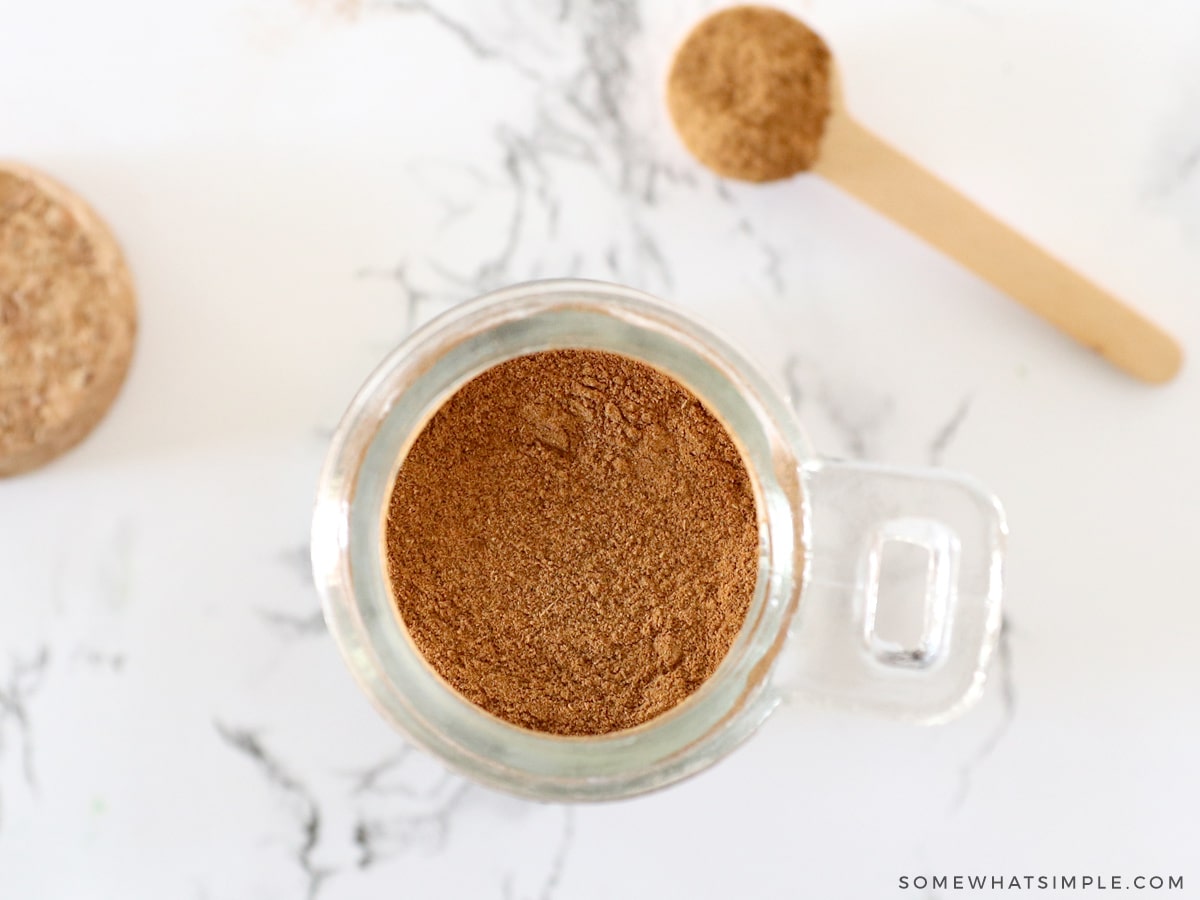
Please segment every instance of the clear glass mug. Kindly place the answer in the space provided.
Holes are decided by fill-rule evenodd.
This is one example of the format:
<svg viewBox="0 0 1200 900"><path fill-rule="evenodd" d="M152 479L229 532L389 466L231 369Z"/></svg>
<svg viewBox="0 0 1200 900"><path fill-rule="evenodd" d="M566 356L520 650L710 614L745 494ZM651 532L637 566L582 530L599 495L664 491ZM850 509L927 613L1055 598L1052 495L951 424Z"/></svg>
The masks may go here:
<svg viewBox="0 0 1200 900"><path fill-rule="evenodd" d="M664 786L710 766L753 733L782 698L795 694L921 722L945 721L977 699L1000 628L1004 518L997 499L969 478L955 474L820 459L813 454L788 404L741 354L679 310L638 291L600 282L561 280L512 286L458 306L418 330L385 359L357 394L335 434L320 480L312 528L312 562L327 625L354 677L382 715L413 742L473 779L519 794L547 800L600 800L629 796ZM757 585L747 619L726 659L707 682L682 704L635 728L603 736L567 737L534 732L502 721L465 700L428 667L403 627L388 587L383 550L383 524L392 480L407 451L430 417L463 383L502 361L536 351L568 347L611 351L643 361L686 385L725 425L747 462L759 509L760 557ZM896 582L916 588L922 598L909 640L892 640L879 625ZM923 553L922 565L890 566L888 549L900 546Z"/></svg>

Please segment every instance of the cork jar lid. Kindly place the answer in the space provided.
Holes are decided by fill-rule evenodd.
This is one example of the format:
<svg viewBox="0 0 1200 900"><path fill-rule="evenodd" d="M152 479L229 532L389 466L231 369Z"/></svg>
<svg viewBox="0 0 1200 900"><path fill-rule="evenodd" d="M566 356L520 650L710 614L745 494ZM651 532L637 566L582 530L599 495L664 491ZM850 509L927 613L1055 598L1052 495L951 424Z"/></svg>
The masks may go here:
<svg viewBox="0 0 1200 900"><path fill-rule="evenodd" d="M77 444L98 424L112 404L124 380L133 352L137 321L133 282L119 246L106 224L82 199L44 174L18 164L0 163L0 476L13 475L40 466Z"/></svg>

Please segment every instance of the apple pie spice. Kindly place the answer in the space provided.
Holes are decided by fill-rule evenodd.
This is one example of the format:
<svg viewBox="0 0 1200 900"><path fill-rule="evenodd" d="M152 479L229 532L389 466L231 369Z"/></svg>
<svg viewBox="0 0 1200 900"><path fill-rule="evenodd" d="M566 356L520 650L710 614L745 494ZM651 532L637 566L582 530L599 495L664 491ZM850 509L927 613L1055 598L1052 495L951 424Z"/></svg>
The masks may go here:
<svg viewBox="0 0 1200 900"><path fill-rule="evenodd" d="M831 55L823 40L801 22L781 10L760 6L740 6L719 11L697 25L677 52L668 81L667 100L670 114L682 141L692 154L719 175L755 182L785 178L812 167L817 158L831 104Z"/></svg>
<svg viewBox="0 0 1200 900"><path fill-rule="evenodd" d="M746 618L757 577L759 543L755 500L745 464L723 425L683 386L649 366L617 354L585 350L557 350L528 355L497 365L470 381L436 412L413 444L395 479L384 531L389 579L403 624L430 666L460 694L513 725L560 735L599 735L637 726L671 709L697 690L722 662Z"/></svg>

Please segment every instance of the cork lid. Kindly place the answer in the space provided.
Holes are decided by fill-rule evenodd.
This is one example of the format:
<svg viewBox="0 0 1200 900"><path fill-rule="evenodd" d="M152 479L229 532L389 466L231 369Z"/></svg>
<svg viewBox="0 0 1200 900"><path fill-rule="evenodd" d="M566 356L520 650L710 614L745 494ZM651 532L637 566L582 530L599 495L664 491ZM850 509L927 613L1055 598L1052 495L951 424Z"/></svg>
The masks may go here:
<svg viewBox="0 0 1200 900"><path fill-rule="evenodd" d="M12 475L40 466L78 443L99 423L112 404L125 377L132 356L137 321L133 282L119 247L108 227L82 199L45 175L21 165L0 162L0 476Z"/></svg>

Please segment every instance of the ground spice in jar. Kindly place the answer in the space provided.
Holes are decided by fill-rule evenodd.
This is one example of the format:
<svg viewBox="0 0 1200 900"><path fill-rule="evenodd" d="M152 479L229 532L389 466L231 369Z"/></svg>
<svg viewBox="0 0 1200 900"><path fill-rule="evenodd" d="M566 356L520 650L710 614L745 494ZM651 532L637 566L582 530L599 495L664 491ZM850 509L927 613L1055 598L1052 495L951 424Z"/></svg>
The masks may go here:
<svg viewBox="0 0 1200 900"><path fill-rule="evenodd" d="M402 621L419 650L437 673L466 698L496 716L529 729L563 735L599 735L637 726L676 706L699 688L722 662L745 619L758 575L757 508L745 464L724 426L682 385L651 367L617 354L585 350L556 350L524 356L493 367L466 384L435 414L417 438L397 473L387 512L385 546L390 582Z"/></svg>
<svg viewBox="0 0 1200 900"><path fill-rule="evenodd" d="M684 144L701 162L722 176L757 182L786 178L812 167L817 158L831 103L831 55L823 40L800 21L780 10L759 6L741 6L723 10L702 21L686 38L677 53L668 80L667 102L674 124Z"/></svg>
<svg viewBox="0 0 1200 900"><path fill-rule="evenodd" d="M80 198L47 177L24 166L0 165L0 477L38 467L82 440L107 412L124 380L132 355L136 328L136 309L132 280L117 243L106 225Z"/></svg>

